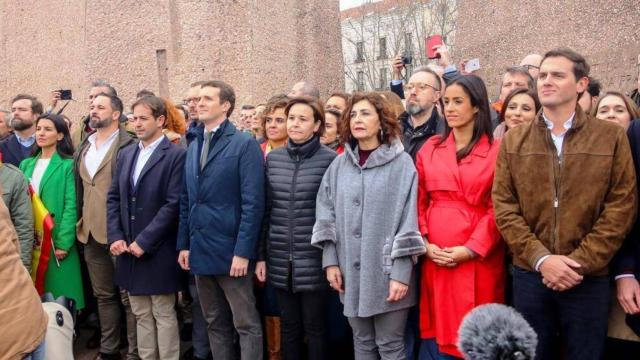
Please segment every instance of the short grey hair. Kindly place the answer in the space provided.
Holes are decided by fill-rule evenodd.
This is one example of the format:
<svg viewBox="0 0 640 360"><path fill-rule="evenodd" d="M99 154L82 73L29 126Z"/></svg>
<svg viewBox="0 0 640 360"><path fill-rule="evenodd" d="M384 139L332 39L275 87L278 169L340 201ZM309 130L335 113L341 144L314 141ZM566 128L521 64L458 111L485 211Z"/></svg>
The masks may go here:
<svg viewBox="0 0 640 360"><path fill-rule="evenodd" d="M303 85L302 92L303 90L304 95L313 97L317 99L320 98L320 92L318 88L309 82L304 80L302 81Z"/></svg>
<svg viewBox="0 0 640 360"><path fill-rule="evenodd" d="M441 89L442 83L441 78L431 67L427 65L428 66L421 66L413 70L412 76L413 75L422 72L430 74L434 76L436 80L436 83L438 88L435 90L439 91L443 90Z"/></svg>
<svg viewBox="0 0 640 360"><path fill-rule="evenodd" d="M118 95L117 92L113 86L111 84L104 80L100 79L97 79L93 81L92 80L91 87L103 87L108 89L108 91L106 91L106 93L115 97L119 96Z"/></svg>
<svg viewBox="0 0 640 360"><path fill-rule="evenodd" d="M535 90L534 80L532 76L530 74L527 67L518 65L513 65L515 66L510 66L506 68L505 72L502 77L501 86L504 81L504 75L509 74L513 75L518 74L523 76L526 77L527 81L528 88L531 90Z"/></svg>

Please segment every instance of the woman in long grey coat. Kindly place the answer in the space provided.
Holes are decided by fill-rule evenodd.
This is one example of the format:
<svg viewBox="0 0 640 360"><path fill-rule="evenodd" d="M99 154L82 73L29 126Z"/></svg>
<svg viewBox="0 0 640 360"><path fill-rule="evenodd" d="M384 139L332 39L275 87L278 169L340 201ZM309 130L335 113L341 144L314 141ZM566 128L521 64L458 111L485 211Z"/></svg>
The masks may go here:
<svg viewBox="0 0 640 360"><path fill-rule="evenodd" d="M389 105L380 95L374 93L354 94L340 126L345 142L345 152L335 159L323 177L317 198L316 221L313 231L312 244L323 249L323 265L331 288L340 292L346 315L353 330L355 359L405 359L403 338L408 309L417 302L414 266L417 256L425 253L425 245L418 230L417 219L417 175L411 157L405 153L400 138L400 126Z"/></svg>

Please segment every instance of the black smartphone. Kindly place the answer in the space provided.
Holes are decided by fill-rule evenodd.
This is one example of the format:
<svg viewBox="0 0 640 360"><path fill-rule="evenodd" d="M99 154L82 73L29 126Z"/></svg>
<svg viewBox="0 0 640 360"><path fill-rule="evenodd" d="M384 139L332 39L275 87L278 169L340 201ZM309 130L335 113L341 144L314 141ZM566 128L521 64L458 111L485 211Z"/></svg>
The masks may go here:
<svg viewBox="0 0 640 360"><path fill-rule="evenodd" d="M63 100L72 100L72 91L70 90L59 90L60 94L60 99Z"/></svg>

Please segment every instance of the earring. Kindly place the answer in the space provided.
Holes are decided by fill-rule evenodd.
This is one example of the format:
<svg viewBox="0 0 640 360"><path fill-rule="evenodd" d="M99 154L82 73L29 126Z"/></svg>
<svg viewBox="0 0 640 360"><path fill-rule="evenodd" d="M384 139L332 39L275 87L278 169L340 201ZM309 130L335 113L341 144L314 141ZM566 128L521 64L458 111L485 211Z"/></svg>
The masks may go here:
<svg viewBox="0 0 640 360"><path fill-rule="evenodd" d="M384 137L384 132L382 128L380 128L380 135L381 141Z"/></svg>

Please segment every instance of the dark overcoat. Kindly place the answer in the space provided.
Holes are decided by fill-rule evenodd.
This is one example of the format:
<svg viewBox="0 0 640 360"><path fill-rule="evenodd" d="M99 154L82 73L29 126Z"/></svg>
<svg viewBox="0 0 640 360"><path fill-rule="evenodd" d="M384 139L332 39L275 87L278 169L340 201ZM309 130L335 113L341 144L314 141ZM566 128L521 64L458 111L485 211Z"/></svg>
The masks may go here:
<svg viewBox="0 0 640 360"><path fill-rule="evenodd" d="M125 240L129 246L134 240L145 252L139 259L126 252L116 258L115 283L134 296L159 295L176 292L180 289L181 273L177 260L176 240L178 228L179 200L181 192L185 158L185 149L172 143L165 137L154 151L144 166L134 187L132 177L140 149L137 143L129 146L122 150L119 156L113 181L107 199L107 234L109 245L118 240Z"/></svg>

